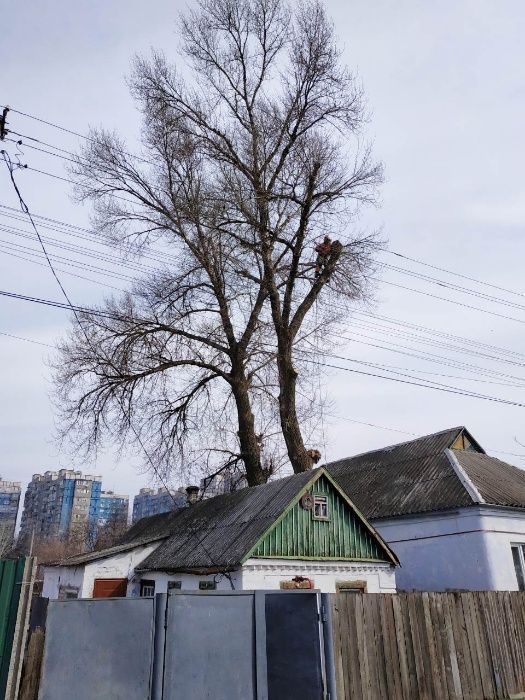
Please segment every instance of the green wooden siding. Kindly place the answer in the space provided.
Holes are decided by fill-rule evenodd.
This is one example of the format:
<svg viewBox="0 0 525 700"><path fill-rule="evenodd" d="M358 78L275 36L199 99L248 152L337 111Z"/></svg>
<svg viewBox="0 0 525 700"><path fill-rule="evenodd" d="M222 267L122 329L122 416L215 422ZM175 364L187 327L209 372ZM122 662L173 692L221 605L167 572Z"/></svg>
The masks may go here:
<svg viewBox="0 0 525 700"><path fill-rule="evenodd" d="M0 560L0 697L4 697L5 690L10 666L12 645L24 571L25 559L16 560Z"/></svg>
<svg viewBox="0 0 525 700"><path fill-rule="evenodd" d="M309 489L309 493L327 495L328 499L330 517L328 521L316 520L312 519L312 511L306 510L297 502L259 543L250 555L254 557L316 559L372 560L389 561L387 555L371 533L326 477L322 475Z"/></svg>

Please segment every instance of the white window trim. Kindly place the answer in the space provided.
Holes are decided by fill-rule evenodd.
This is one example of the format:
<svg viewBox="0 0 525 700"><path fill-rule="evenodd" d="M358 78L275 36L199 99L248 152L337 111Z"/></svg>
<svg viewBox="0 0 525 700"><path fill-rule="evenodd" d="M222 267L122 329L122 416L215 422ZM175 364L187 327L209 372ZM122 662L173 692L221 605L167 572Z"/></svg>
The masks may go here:
<svg viewBox="0 0 525 700"><path fill-rule="evenodd" d="M312 519L319 521L330 521L330 512L328 498L328 494L318 493L312 493L313 501L312 515ZM326 506L326 516L317 516L315 513L316 503L317 499L322 499L322 501Z"/></svg>

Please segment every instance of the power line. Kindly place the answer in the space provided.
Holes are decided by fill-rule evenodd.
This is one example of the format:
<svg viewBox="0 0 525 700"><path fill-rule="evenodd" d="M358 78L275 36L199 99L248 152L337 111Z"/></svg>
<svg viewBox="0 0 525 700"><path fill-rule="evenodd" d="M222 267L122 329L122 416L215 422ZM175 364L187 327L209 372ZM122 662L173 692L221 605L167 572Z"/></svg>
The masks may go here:
<svg viewBox="0 0 525 700"><path fill-rule="evenodd" d="M23 337L13 334L5 332L0 331L0 335L26 342L39 345L50 348L54 349L54 346L40 341L36 341L36 340Z"/></svg>
<svg viewBox="0 0 525 700"><path fill-rule="evenodd" d="M386 250L383 252L429 268L483 285L511 294L525 298L525 294L471 277L467 275L432 264L394 250ZM79 138L95 143L97 143L97 139L91 137L37 116L23 111L10 108L11 112L18 114ZM29 135L20 133L10 129L9 132L19 136L56 150L60 150L70 156L76 157L75 153L41 140ZM145 162L150 162L137 155L121 151L131 157L136 158Z"/></svg>
<svg viewBox="0 0 525 700"><path fill-rule="evenodd" d="M377 319L392 325L397 325L420 331L430 335L436 335L439 337L443 337L469 345L475 345L506 354L517 355L525 358L525 354L512 350L466 337L460 336L444 331L435 329L427 326L389 317L382 314L372 313L368 313L357 310L353 310L351 314L363 316L367 318Z"/></svg>
<svg viewBox="0 0 525 700"><path fill-rule="evenodd" d="M483 313L508 320L517 322L521 324L525 324L525 320L519 319L488 310L444 297L396 283L372 277L370 279L379 283L390 285L411 292L416 293L442 301L454 304L461 307L482 312Z"/></svg>
<svg viewBox="0 0 525 700"><path fill-rule="evenodd" d="M520 356L525 358L525 354L517 351L461 336L419 324L409 322L405 320L392 318L382 314L360 311L354 308L350 313L369 319L375 319L393 325L403 326L430 335L434 335L472 346L483 347L503 354ZM89 234L93 236L93 241L100 245L107 246L107 242L99 240L95 231L56 219L33 213L33 217L41 222L40 225L51 230L62 233L68 233L48 224L52 224L88 234L85 240L90 240ZM152 248L151 260L156 260L158 255L162 259L171 258L176 260L176 256L160 249ZM0 203L0 209L5 209L11 212L18 212L13 208ZM11 214L0 212L0 216L12 217ZM150 258L149 252L140 254ZM15 216L18 221L20 217Z"/></svg>
<svg viewBox="0 0 525 700"><path fill-rule="evenodd" d="M9 157L3 150L2 154L10 175L13 186L19 199L21 208L28 216L40 242L50 268L67 303L67 306L72 310L78 324L84 335L89 346L92 347L90 338L84 328L79 316L59 278L48 255L44 243L32 218L30 211L21 194L13 175L13 167ZM128 415L127 422L135 437L156 475L166 488L172 499L175 505L177 505L175 497L167 487L162 475L154 463L143 443L139 433L135 428L131 420L131 416ZM126 413L122 402L121 404L122 411ZM112 367L113 366L109 358L106 358ZM96 350L92 349L96 355Z"/></svg>
<svg viewBox="0 0 525 700"><path fill-rule="evenodd" d="M441 287L462 293L494 303L496 303L521 310L525 310L525 306L522 304L491 295L478 290L475 290L455 284L415 271L383 262L382 267L386 269L395 271L422 281L437 285Z"/></svg>
<svg viewBox="0 0 525 700"><path fill-rule="evenodd" d="M21 208L27 215L36 234L41 246L49 266L55 279L70 307L72 307L71 301L57 274L49 257L43 241L33 219L28 207L23 198L18 187L14 177L14 167L8 154L4 151L1 151L2 155L10 176L11 181L19 200Z"/></svg>
<svg viewBox="0 0 525 700"><path fill-rule="evenodd" d="M317 363L317 360L310 360L306 359L305 361L321 365L325 367L349 372L400 383L432 389L446 393L456 394L472 398L478 398L494 402L520 407L525 407L525 404L503 399L496 397L474 394L458 389L452 389L436 386L429 385L397 378L393 377L389 377L351 368L338 366L328 363Z"/></svg>
<svg viewBox="0 0 525 700"><path fill-rule="evenodd" d="M63 270L62 268L57 267L55 268L63 274L108 288L123 293L127 291L122 288L116 287L107 283L77 274L67 270ZM47 268L47 263L42 263L12 252L4 249L0 245L0 248L5 255L36 265Z"/></svg>
<svg viewBox="0 0 525 700"><path fill-rule="evenodd" d="M10 107L9 110L13 113L29 118L61 131L93 143L97 143L97 140L89 136L59 125L34 115L20 111ZM122 153L130 157L146 163L152 164L151 162L135 154L133 154L122 149L117 149ZM8 132L14 133L10 129ZM32 138L27 136L24 138ZM49 147L55 148L53 145Z"/></svg>
<svg viewBox="0 0 525 700"><path fill-rule="evenodd" d="M452 275L483 285L511 294L525 298L525 293L518 292L484 281L453 271L428 263L419 259L408 256L397 251L387 249L384 252L410 261L423 266Z"/></svg>
<svg viewBox="0 0 525 700"><path fill-rule="evenodd" d="M446 388L449 385L437 386L433 385L438 383L427 384L371 373L346 367L342 367L326 363L320 363L316 360L310 360L306 359L305 361L315 363L327 367L387 380L441 391L466 396L472 398L478 398L508 405L521 407L525 407L525 404L495 397L479 394L466 390L462 390L456 387ZM0 295L19 300L23 300L62 309L69 310L121 320L116 316L93 310L29 296L3 290L0 290Z"/></svg>

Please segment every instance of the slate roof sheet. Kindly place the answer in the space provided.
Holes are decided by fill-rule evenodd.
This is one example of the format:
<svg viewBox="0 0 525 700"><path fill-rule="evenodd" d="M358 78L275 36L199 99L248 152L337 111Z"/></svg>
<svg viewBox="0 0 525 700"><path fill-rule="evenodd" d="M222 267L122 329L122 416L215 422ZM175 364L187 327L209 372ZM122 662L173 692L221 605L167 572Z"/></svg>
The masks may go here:
<svg viewBox="0 0 525 700"><path fill-rule="evenodd" d="M474 452L457 450L453 452L457 460L480 494L486 504L514 507L525 507L525 471L503 461L491 456Z"/></svg>
<svg viewBox="0 0 525 700"><path fill-rule="evenodd" d="M444 451L452 445L463 429L458 427L399 444L330 463L325 465L326 469L347 493L351 499L367 518L374 519L472 505L471 499L455 472Z"/></svg>
<svg viewBox="0 0 525 700"><path fill-rule="evenodd" d="M172 534L136 568L141 571L152 570L177 571L185 570L236 567L249 550L282 513L290 502L314 476L314 471L277 480L262 486L248 488L201 501L178 512L175 520L171 524Z"/></svg>

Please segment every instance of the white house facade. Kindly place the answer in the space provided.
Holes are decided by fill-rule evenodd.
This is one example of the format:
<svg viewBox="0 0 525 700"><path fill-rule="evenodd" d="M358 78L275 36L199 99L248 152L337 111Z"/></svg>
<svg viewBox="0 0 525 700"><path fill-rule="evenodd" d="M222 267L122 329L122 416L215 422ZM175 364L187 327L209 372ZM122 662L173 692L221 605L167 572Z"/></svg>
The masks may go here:
<svg viewBox="0 0 525 700"><path fill-rule="evenodd" d="M291 476L265 485L218 496L172 512L145 518L131 527L121 544L106 550L80 555L44 568L43 595L50 598L124 596L147 596L175 589L190 590L249 590L312 587L327 593L342 590L393 593L396 589L397 557L324 470L318 469L313 472Z"/></svg>
<svg viewBox="0 0 525 700"><path fill-rule="evenodd" d="M525 590L525 472L486 454L465 428L456 428L399 445L362 455L326 467L347 492L397 555L401 563L396 577L398 590L444 591L449 590Z"/></svg>

